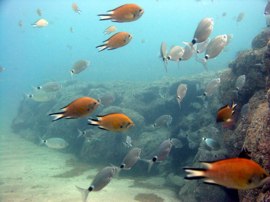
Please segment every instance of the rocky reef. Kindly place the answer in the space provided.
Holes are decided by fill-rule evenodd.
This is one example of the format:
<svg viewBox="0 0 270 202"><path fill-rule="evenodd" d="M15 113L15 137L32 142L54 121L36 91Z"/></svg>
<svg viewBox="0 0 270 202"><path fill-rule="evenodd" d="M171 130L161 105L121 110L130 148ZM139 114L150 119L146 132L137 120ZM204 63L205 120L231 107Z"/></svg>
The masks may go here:
<svg viewBox="0 0 270 202"><path fill-rule="evenodd" d="M170 186L177 191L180 201L200 201L270 201L270 191L260 188L236 193L217 186L207 185L199 181L184 181L184 173L181 168L185 166L198 166L197 161L213 161L225 158L238 156L243 148L247 149L249 157L258 163L269 173L270 169L270 88L269 74L270 70L270 30L266 29L253 39L252 49L240 52L232 63L223 71L212 73L207 72L187 78L164 78L158 81L150 83L122 82L113 82L100 84L88 83L77 80L66 81L62 82L63 88L51 99L44 101L37 101L26 98L21 102L18 113L12 124L12 128L15 133L36 143L40 142L40 137L62 137L71 145L64 151L76 154L77 158L85 162L92 162L104 165L112 164L119 165L129 149L124 143L127 136L131 137L133 146L142 148L142 159L151 159L161 142L169 138L176 138L182 142L182 147L173 147L169 156L165 161L153 167L151 173L147 173L147 164L141 160L127 175L137 176L160 175L166 179L165 186ZM88 96L98 99L104 97L105 94L107 98L113 97L111 101L99 107L92 117L113 112L122 112L128 115L134 122L136 126L123 134L101 130L95 127L87 125L87 118L71 120L60 120L52 123L48 114L57 111L76 98L83 96ZM237 103L233 124L229 125L216 124L216 111L222 106L233 102ZM216 77L220 77L221 83L217 91L212 96L204 97L203 94L205 86L210 80ZM170 125L157 128L152 126L157 118L165 114L172 116L172 121ZM181 82L187 84L188 89L180 107L176 98L176 89ZM213 138L219 144L219 148L210 148L202 141L202 137ZM245 85L240 90L236 90L235 85L237 78L242 75L246 75ZM85 131L85 135L79 135L79 131ZM148 195L153 199L157 196Z"/></svg>

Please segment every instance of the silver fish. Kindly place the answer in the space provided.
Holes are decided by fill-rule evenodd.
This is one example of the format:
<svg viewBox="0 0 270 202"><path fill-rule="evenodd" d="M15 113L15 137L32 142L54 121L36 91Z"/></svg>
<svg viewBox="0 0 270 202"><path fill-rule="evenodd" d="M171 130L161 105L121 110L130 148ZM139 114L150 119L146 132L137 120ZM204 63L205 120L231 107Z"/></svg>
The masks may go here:
<svg viewBox="0 0 270 202"><path fill-rule="evenodd" d="M182 56L184 52L184 49L180 46L172 46L167 56L167 57L168 60L177 61L177 63Z"/></svg>
<svg viewBox="0 0 270 202"><path fill-rule="evenodd" d="M55 149L62 149L66 148L69 144L64 139L60 138L50 138L43 140L43 139L41 140L47 147Z"/></svg>
<svg viewBox="0 0 270 202"><path fill-rule="evenodd" d="M162 115L156 119L153 125L154 128L158 128L166 126L167 127L169 127L171 124L172 123L172 119L173 119L171 115Z"/></svg>
<svg viewBox="0 0 270 202"><path fill-rule="evenodd" d="M179 59L180 61L185 60L183 61L188 60L193 56L194 50L195 49L191 46L193 45L187 42L183 42L185 45L184 49L184 53L182 55Z"/></svg>
<svg viewBox="0 0 270 202"><path fill-rule="evenodd" d="M195 31L194 36L191 43L194 45L194 44L203 42L208 39L213 30L214 22L213 18L212 18L206 17L208 18L203 18L199 23Z"/></svg>
<svg viewBox="0 0 270 202"><path fill-rule="evenodd" d="M170 140L172 139L168 139L164 141L159 145L159 146L155 156L154 155L152 159L147 161L148 163L148 171L149 173L154 163L159 162L160 162L166 159L170 152L173 145L172 141Z"/></svg>
<svg viewBox="0 0 270 202"><path fill-rule="evenodd" d="M208 138L204 137L203 136L202 141L204 141L204 142L210 149L214 150L218 150L220 148L220 144L215 140L211 138Z"/></svg>
<svg viewBox="0 0 270 202"><path fill-rule="evenodd" d="M184 145L183 144L179 139L175 138L171 138L171 142L174 147L177 148L182 148Z"/></svg>
<svg viewBox="0 0 270 202"><path fill-rule="evenodd" d="M54 92L59 90L63 87L62 86L60 83L56 82L48 82L44 84L36 87L36 89L45 91L46 92Z"/></svg>
<svg viewBox="0 0 270 202"><path fill-rule="evenodd" d="M186 84L180 83L182 84L178 84L180 85L178 86L176 95L177 101L180 107L181 107L181 103L185 96L188 88L187 89L187 84Z"/></svg>
<svg viewBox="0 0 270 202"><path fill-rule="evenodd" d="M71 75L78 74L83 71L90 65L90 61L82 60L77 60L79 61L75 62L70 72L71 72Z"/></svg>
<svg viewBox="0 0 270 202"><path fill-rule="evenodd" d="M268 1L265 7L264 11L264 15L270 15L270 1Z"/></svg>
<svg viewBox="0 0 270 202"><path fill-rule="evenodd" d="M160 51L160 57L162 58L164 65L164 67L167 73L167 65L168 61L167 56L167 47L166 42L162 42L161 44Z"/></svg>
<svg viewBox="0 0 270 202"><path fill-rule="evenodd" d="M205 52L206 49L210 41L209 37L208 40L207 38L204 42L198 43L197 42L196 48L196 52L197 54L201 54L201 53Z"/></svg>
<svg viewBox="0 0 270 202"><path fill-rule="evenodd" d="M216 78L212 80L207 84L207 85L204 92L204 96L210 97L211 96L215 93L220 85L221 80L220 78Z"/></svg>
<svg viewBox="0 0 270 202"><path fill-rule="evenodd" d="M237 17L236 20L236 22L241 22L244 18L245 14L246 13L240 12Z"/></svg>
<svg viewBox="0 0 270 202"><path fill-rule="evenodd" d="M246 76L244 75L239 76L236 80L235 85L236 90L239 91L244 87L246 79Z"/></svg>
<svg viewBox="0 0 270 202"><path fill-rule="evenodd" d="M40 90L35 89L31 92L33 93L27 94L26 93L26 97L36 102L47 102L52 100L56 98L56 94L54 93L48 93L44 91L40 91Z"/></svg>
<svg viewBox="0 0 270 202"><path fill-rule="evenodd" d="M121 169L130 170L136 163L140 158L141 150L141 149L136 147L132 149L131 149L124 158L120 166Z"/></svg>
<svg viewBox="0 0 270 202"><path fill-rule="evenodd" d="M132 147L132 138L130 136L126 136L126 138L125 142L122 143L128 148Z"/></svg>
<svg viewBox="0 0 270 202"><path fill-rule="evenodd" d="M81 194L82 196L82 201L85 202L87 201L88 196L91 191L98 191L102 190L105 186L109 184L109 183L118 171L118 168L114 166L109 166L104 168L99 172L98 172L91 184L88 188L89 189L84 189L77 186L76 187Z"/></svg>

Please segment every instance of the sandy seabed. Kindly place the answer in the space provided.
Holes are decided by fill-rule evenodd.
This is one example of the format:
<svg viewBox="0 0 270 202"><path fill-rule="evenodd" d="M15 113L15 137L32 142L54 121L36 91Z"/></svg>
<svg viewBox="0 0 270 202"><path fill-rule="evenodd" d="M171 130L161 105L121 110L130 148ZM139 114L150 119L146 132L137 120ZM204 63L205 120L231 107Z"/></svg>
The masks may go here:
<svg viewBox="0 0 270 202"><path fill-rule="evenodd" d="M94 176L98 171L96 168L92 169L90 164L88 170L77 176L64 178L54 177L56 176L69 171L71 168L65 163L75 156L54 150L53 150L44 146L36 145L18 136L13 134L7 130L3 131L1 128L0 139L0 164L1 168L0 177L0 202L82 202L81 196L75 187L75 185L85 188L87 188L91 182L92 178L89 179L89 176ZM134 186L134 181L132 178L128 179L120 176L112 180L109 185L99 192L93 192L89 194L88 202L127 202L138 201L133 198L140 193L152 193L164 199L165 202L173 202L180 201L176 198L176 194L172 190L164 188L160 189L154 189ZM153 202L151 199L147 202Z"/></svg>

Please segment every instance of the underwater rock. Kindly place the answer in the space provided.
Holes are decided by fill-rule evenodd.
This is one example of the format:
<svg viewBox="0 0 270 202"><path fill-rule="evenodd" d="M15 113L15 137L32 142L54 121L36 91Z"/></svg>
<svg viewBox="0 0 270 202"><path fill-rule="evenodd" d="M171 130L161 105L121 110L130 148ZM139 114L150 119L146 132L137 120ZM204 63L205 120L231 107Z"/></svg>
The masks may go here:
<svg viewBox="0 0 270 202"><path fill-rule="evenodd" d="M144 202L164 202L164 199L155 194L151 193L140 193L138 194L134 197L135 201Z"/></svg>
<svg viewBox="0 0 270 202"><path fill-rule="evenodd" d="M252 47L253 49L257 49L265 47L270 39L270 29L268 28L265 29L255 37L252 41Z"/></svg>
<svg viewBox="0 0 270 202"><path fill-rule="evenodd" d="M185 182L184 178L181 176L181 177L176 175L172 173L171 173L167 176L166 180L167 180L166 182L171 185L178 186L176 187L180 187L184 186Z"/></svg>

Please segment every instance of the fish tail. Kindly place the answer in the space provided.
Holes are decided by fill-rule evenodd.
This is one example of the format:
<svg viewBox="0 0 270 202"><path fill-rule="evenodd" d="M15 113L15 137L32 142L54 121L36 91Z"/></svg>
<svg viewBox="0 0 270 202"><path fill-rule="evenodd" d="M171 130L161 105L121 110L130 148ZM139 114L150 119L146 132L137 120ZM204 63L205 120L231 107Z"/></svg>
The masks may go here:
<svg viewBox="0 0 270 202"><path fill-rule="evenodd" d="M148 166L147 172L149 173L150 172L152 167L154 163L152 160L147 160Z"/></svg>
<svg viewBox="0 0 270 202"><path fill-rule="evenodd" d="M40 145L42 145L46 143L46 140L40 137L39 136Z"/></svg>
<svg viewBox="0 0 270 202"><path fill-rule="evenodd" d="M187 180L194 179L198 179L205 178L205 169L195 168L182 168L188 173L185 177L185 179L189 179Z"/></svg>
<svg viewBox="0 0 270 202"><path fill-rule="evenodd" d="M49 114L50 117L51 115L54 119L51 121L56 121L65 117L64 112L65 111L61 112L58 112Z"/></svg>
<svg viewBox="0 0 270 202"><path fill-rule="evenodd" d="M100 21L105 20L111 20L112 18L111 14L99 14L98 16L101 18L99 19Z"/></svg>
<svg viewBox="0 0 270 202"><path fill-rule="evenodd" d="M82 198L82 202L86 202L89 194L89 191L86 189L81 188L77 186L76 185L77 190L81 193Z"/></svg>
<svg viewBox="0 0 270 202"><path fill-rule="evenodd" d="M88 125L96 125L94 126L99 125L99 121L96 119L88 119Z"/></svg>
<svg viewBox="0 0 270 202"><path fill-rule="evenodd" d="M207 59L204 58L200 58L196 57L196 61L197 61L202 64L205 70L208 71L207 63Z"/></svg>
<svg viewBox="0 0 270 202"><path fill-rule="evenodd" d="M83 130L82 132L79 128L78 130L78 134L77 138L84 136L83 135Z"/></svg>
<svg viewBox="0 0 270 202"><path fill-rule="evenodd" d="M105 44L103 44L101 45L95 47L98 49L99 53L100 52L108 48L109 47Z"/></svg>

